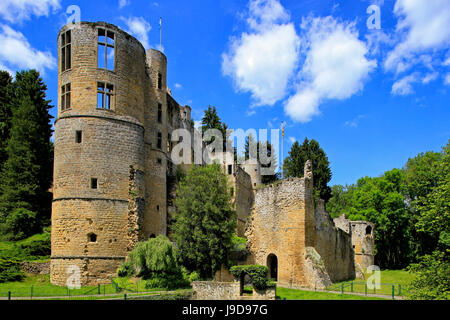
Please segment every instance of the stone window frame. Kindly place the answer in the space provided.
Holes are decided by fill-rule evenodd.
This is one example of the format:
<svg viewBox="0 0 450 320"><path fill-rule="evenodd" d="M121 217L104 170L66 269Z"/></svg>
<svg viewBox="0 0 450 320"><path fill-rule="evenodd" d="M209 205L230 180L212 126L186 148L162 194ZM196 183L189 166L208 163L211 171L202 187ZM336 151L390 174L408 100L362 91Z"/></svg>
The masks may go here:
<svg viewBox="0 0 450 320"><path fill-rule="evenodd" d="M116 110L115 109L115 86L113 83L104 81L97 81L97 98L96 109L112 111ZM98 94L102 94L102 107L98 107ZM109 97L109 107L107 107L107 99L105 99ZM99 90L100 86L101 87L105 90ZM110 90L112 91L107 91Z"/></svg>
<svg viewBox="0 0 450 320"><path fill-rule="evenodd" d="M111 29L103 27L98 27L96 28L97 32L97 52L96 57L97 55L97 68L103 70L109 71L114 73L116 69L117 59L116 60L117 55L116 36L115 38L116 32L111 30ZM99 46L104 46L105 52L105 62L104 60L105 65L103 69L103 67L99 67L99 54L98 50ZM112 48L113 50L114 55L113 64L113 68L111 69L108 68L108 48ZM112 44L108 42L108 35L109 35L112 34L114 38L109 38L113 40ZM99 36L103 36L105 37L105 41L103 42L99 40ZM105 35L100 35L100 30L103 30L104 34Z"/></svg>
<svg viewBox="0 0 450 320"><path fill-rule="evenodd" d="M158 77L157 82L157 89L159 90L163 90L163 77L162 73L158 72L157 77Z"/></svg>
<svg viewBox="0 0 450 320"><path fill-rule="evenodd" d="M61 86L61 112L64 112L71 109L71 83L69 82ZM69 103L66 102L68 101ZM68 103L68 107L67 105Z"/></svg>
<svg viewBox="0 0 450 320"><path fill-rule="evenodd" d="M158 103L157 115L157 119L158 123L162 123L162 104L160 103Z"/></svg>
<svg viewBox="0 0 450 320"><path fill-rule="evenodd" d="M159 132L157 134L157 148L161 150L162 150L162 134L163 133Z"/></svg>
<svg viewBox="0 0 450 320"><path fill-rule="evenodd" d="M61 73L66 71L71 70L71 63L72 59L71 50L71 43L72 45L71 38L71 30L67 30L61 34L60 38L61 50L60 49L61 54L60 59L61 57Z"/></svg>

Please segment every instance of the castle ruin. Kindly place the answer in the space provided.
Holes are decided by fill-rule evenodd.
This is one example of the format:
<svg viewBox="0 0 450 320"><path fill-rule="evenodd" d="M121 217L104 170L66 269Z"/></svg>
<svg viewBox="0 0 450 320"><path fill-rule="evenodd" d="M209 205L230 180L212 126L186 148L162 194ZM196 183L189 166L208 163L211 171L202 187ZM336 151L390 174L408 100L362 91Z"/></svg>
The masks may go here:
<svg viewBox="0 0 450 320"><path fill-rule="evenodd" d="M66 272L73 266L79 267L82 286L109 283L120 265L137 242L162 234L167 235L167 225L175 211L172 202L174 194L173 185L176 169L170 155L174 144L171 134L173 130L182 128L194 133L190 107L178 105L167 86L167 60L165 54L153 49L146 51L139 41L114 25L103 22L65 25L58 34L58 115L55 121L54 166L50 279L53 284L65 286L70 275ZM373 226L366 222L349 221L342 217L333 221L325 211L320 200L316 205L312 193L312 170L308 162L303 178L289 179L261 188L260 164L247 162L241 165L236 164L231 153L215 154L227 176L237 214L237 234L248 238L249 257L246 262L268 265L272 278L277 278L279 284L291 287L324 286L331 282L354 278L355 267L364 268L373 263ZM184 169L190 168L190 162L179 165Z"/></svg>

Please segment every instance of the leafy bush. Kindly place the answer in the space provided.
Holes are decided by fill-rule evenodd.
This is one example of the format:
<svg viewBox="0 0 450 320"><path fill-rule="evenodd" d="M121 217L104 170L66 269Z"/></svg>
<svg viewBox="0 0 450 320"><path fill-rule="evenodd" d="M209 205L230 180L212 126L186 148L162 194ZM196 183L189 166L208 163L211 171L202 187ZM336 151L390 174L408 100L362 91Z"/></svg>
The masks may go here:
<svg viewBox="0 0 450 320"><path fill-rule="evenodd" d="M36 257L37 256L49 256L51 253L51 234L47 232L41 234L35 235L23 241L19 244L19 247L22 251L23 255Z"/></svg>
<svg viewBox="0 0 450 320"><path fill-rule="evenodd" d="M161 235L146 241L137 243L135 247L130 253L127 261L118 268L117 273L119 277L128 277L136 275L146 280L146 288L166 288L170 289L189 286L189 280L186 272L183 272L182 268L178 263L178 252L176 248L167 237Z"/></svg>
<svg viewBox="0 0 450 320"><path fill-rule="evenodd" d="M415 299L438 300L448 300L450 297L450 278L449 274L450 266L448 259L448 252L446 253L436 251L431 255L426 255L422 257L419 263L413 264L409 267L409 271L416 275L415 279L411 282L409 289L410 298Z"/></svg>
<svg viewBox="0 0 450 320"><path fill-rule="evenodd" d="M246 274L248 274L251 280L251 282L255 289L259 290L263 290L270 286L274 284L268 281L268 269L266 266L258 265L241 265L239 266L234 266L229 269L231 273L235 279L239 279Z"/></svg>
<svg viewBox="0 0 450 320"><path fill-rule="evenodd" d="M2 282L13 281L18 281L22 280L25 276L23 272L20 269L19 263L16 261L8 259L0 258L0 283Z"/></svg>
<svg viewBox="0 0 450 320"><path fill-rule="evenodd" d="M184 288L189 286L189 281L183 277L181 273L179 274L160 276L156 276L152 278L146 280L145 284L145 288L147 289L156 288L164 288L171 289Z"/></svg>
<svg viewBox="0 0 450 320"><path fill-rule="evenodd" d="M233 250L238 251L246 250L247 246L247 239L243 237L240 237L235 234L233 234L232 239Z"/></svg>
<svg viewBox="0 0 450 320"><path fill-rule="evenodd" d="M7 235L10 240L20 240L30 236L37 232L39 228L37 221L37 216L35 212L22 208L18 208L11 212L7 217L5 222L2 227L2 232Z"/></svg>
<svg viewBox="0 0 450 320"><path fill-rule="evenodd" d="M128 277L132 276L135 272L134 268L131 262L130 261L126 261L118 268L117 273L119 277Z"/></svg>

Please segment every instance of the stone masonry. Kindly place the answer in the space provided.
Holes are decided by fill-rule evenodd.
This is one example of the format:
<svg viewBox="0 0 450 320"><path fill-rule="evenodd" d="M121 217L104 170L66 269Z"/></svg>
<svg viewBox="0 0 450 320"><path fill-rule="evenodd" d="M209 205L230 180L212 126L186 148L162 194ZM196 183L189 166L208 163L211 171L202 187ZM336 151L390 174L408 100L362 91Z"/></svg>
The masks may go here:
<svg viewBox="0 0 450 320"><path fill-rule="evenodd" d="M82 285L96 285L110 282L118 267L138 242L168 232L168 224L175 213L173 202L176 192L174 185L177 169L187 170L192 164L193 152L187 156L190 160L175 165L170 156L178 138L173 136L175 129L185 129L194 137L195 130L191 118L191 107L177 104L167 86L167 57L155 49L146 50L138 40L115 26L104 22L83 22L64 26L58 34L58 115L55 121L53 200L52 209L52 245L50 269L50 282L63 287L78 269ZM313 181L311 162L306 162L304 178L289 179L261 188L261 164L248 161L241 165L236 164L232 153L215 154L227 176L237 215L237 235L247 237L249 254L244 263L254 263L268 266L272 276L276 277L279 285L291 287L324 287L330 283L355 277L355 266L364 267L373 263L373 225L364 221L350 222L340 218L334 222L325 211L321 202L315 204L312 191ZM221 270L220 278L227 279L227 270ZM197 283L199 288L207 284Z"/></svg>

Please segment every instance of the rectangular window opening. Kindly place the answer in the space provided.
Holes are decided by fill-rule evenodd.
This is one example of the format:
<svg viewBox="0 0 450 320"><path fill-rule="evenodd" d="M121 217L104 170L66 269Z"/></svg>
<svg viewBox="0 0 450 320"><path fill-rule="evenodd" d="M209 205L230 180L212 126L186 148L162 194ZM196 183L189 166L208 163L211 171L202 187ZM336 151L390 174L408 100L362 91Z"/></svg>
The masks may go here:
<svg viewBox="0 0 450 320"><path fill-rule="evenodd" d="M162 89L162 74L160 73L158 73L158 89Z"/></svg>
<svg viewBox="0 0 450 320"><path fill-rule="evenodd" d="M91 178L91 189L97 189L97 185L98 183L97 178Z"/></svg>
<svg viewBox="0 0 450 320"><path fill-rule="evenodd" d="M115 55L115 36L114 32L105 29L99 28L98 31L98 68L114 71L115 65L114 67Z"/></svg>
<svg viewBox="0 0 450 320"><path fill-rule="evenodd" d="M82 141L82 131L76 131L76 143L81 143Z"/></svg>
<svg viewBox="0 0 450 320"><path fill-rule="evenodd" d="M97 108L105 109L110 110L113 108L114 88L115 87L111 84L107 84L102 82L98 82L97 85Z"/></svg>
<svg viewBox="0 0 450 320"><path fill-rule="evenodd" d="M231 175L232 173L232 165L228 165L228 174Z"/></svg>
<svg viewBox="0 0 450 320"><path fill-rule="evenodd" d="M66 84L61 87L61 111L63 111L67 110L71 108L70 105L71 101L70 97L71 89L70 83Z"/></svg>
<svg viewBox="0 0 450 320"><path fill-rule="evenodd" d="M71 68L71 32L72 31L68 30L61 35L61 57L60 55L61 61L61 72L65 71Z"/></svg>
<svg viewBox="0 0 450 320"><path fill-rule="evenodd" d="M162 123L162 104L158 103L158 122L161 123Z"/></svg>
<svg viewBox="0 0 450 320"><path fill-rule="evenodd" d="M158 132L157 139L157 148L160 149L162 148L162 136L161 132Z"/></svg>

